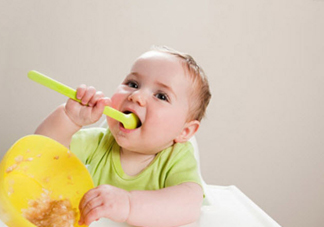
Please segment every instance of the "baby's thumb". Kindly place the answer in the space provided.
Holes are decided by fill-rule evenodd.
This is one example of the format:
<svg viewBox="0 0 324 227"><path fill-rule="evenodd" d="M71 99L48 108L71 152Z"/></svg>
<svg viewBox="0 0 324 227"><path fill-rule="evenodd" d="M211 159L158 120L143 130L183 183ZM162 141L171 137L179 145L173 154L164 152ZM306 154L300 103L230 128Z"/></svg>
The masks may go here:
<svg viewBox="0 0 324 227"><path fill-rule="evenodd" d="M111 106L112 102L110 98L106 97L103 98L104 104L106 106Z"/></svg>
<svg viewBox="0 0 324 227"><path fill-rule="evenodd" d="M105 106L107 106L111 105L111 99L109 98L104 97L106 98L102 98L98 100L96 106L94 108L94 112L99 115L101 116L104 110Z"/></svg>

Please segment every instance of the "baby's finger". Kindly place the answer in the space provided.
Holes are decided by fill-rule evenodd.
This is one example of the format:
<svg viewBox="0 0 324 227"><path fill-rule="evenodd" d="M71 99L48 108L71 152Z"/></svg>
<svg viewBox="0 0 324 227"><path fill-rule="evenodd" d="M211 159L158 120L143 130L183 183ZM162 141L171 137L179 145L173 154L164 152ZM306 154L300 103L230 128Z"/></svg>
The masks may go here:
<svg viewBox="0 0 324 227"><path fill-rule="evenodd" d="M110 104L110 100L107 98L102 98L98 100L95 107L93 109L93 113L95 116L99 116L99 119L102 115L105 107L106 106Z"/></svg>
<svg viewBox="0 0 324 227"><path fill-rule="evenodd" d="M90 86L88 87L87 87L86 91L82 98L81 99L81 103L84 105L88 105L88 104L91 99L95 94L96 93L96 89L94 87Z"/></svg>
<svg viewBox="0 0 324 227"><path fill-rule="evenodd" d="M84 195L81 200L79 204L79 209L80 211L84 209L85 205L89 202L88 201L92 200L97 197L98 197L100 193L95 189L97 188L92 188L94 189L90 189L88 192L87 191Z"/></svg>
<svg viewBox="0 0 324 227"><path fill-rule="evenodd" d="M77 94L77 99L81 100L85 93L87 88L85 84L81 84L76 90Z"/></svg>
<svg viewBox="0 0 324 227"><path fill-rule="evenodd" d="M90 107L95 106L98 100L104 97L104 95L101 91L97 91L95 94L90 100L88 104Z"/></svg>
<svg viewBox="0 0 324 227"><path fill-rule="evenodd" d="M88 225L93 221L101 217L100 214L102 209L103 201L98 197L95 198L87 202L82 210L80 210L80 223L84 223Z"/></svg>
<svg viewBox="0 0 324 227"><path fill-rule="evenodd" d="M111 106L112 102L110 98L106 97L104 98L105 100L105 106Z"/></svg>
<svg viewBox="0 0 324 227"><path fill-rule="evenodd" d="M81 215L81 220L80 218L79 225L80 225L84 224L88 226L94 221L96 221L103 217L104 217L105 211L103 206L98 206L92 209L87 213L85 215Z"/></svg>

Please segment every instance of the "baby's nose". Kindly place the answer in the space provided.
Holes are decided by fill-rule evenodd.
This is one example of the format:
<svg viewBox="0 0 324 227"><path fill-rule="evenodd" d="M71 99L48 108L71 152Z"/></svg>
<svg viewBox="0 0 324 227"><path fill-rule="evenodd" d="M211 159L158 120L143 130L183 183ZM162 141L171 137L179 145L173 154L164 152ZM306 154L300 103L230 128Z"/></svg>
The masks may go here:
<svg viewBox="0 0 324 227"><path fill-rule="evenodd" d="M136 91L129 95L128 100L134 102L135 102L139 105L141 106L145 106L147 101L146 98L146 94L145 96L144 92L137 90L139 91Z"/></svg>

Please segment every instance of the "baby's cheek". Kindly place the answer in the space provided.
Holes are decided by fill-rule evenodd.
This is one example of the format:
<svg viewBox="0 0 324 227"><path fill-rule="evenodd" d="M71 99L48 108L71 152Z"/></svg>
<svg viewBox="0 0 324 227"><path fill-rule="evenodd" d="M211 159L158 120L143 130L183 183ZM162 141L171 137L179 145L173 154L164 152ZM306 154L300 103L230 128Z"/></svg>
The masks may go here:
<svg viewBox="0 0 324 227"><path fill-rule="evenodd" d="M113 109L118 109L119 106L121 102L121 98L120 96L115 94L115 95L112 96L111 101L111 107L115 108Z"/></svg>
<svg viewBox="0 0 324 227"><path fill-rule="evenodd" d="M111 98L111 107L120 111L125 103L126 102L127 102L129 94L124 92L118 92L114 94Z"/></svg>
<svg viewBox="0 0 324 227"><path fill-rule="evenodd" d="M109 127L111 131L115 128L118 123L119 125L119 122L109 117L105 118L107 119L108 127Z"/></svg>

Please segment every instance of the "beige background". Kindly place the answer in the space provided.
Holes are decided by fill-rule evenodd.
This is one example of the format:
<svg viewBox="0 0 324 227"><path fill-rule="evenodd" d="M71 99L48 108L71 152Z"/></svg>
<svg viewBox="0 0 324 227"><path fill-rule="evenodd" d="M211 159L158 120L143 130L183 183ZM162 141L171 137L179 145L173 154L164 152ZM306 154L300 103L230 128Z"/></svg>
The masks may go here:
<svg viewBox="0 0 324 227"><path fill-rule="evenodd" d="M324 0L210 0L188 1L115 0L81 1L0 0L0 84L1 106L0 153L1 157L17 139L33 132L42 119L59 104L65 101L64 97L27 79L27 71L35 69L73 87L85 83L93 85L110 97L117 85L126 74L135 58L154 44L166 45L182 51L191 53L203 67L209 77L213 96L208 113L197 136L201 152L202 173L207 183L219 185L235 185L240 189L280 224L287 227L324 226L324 171L323 158L324 136L324 43Z"/></svg>

